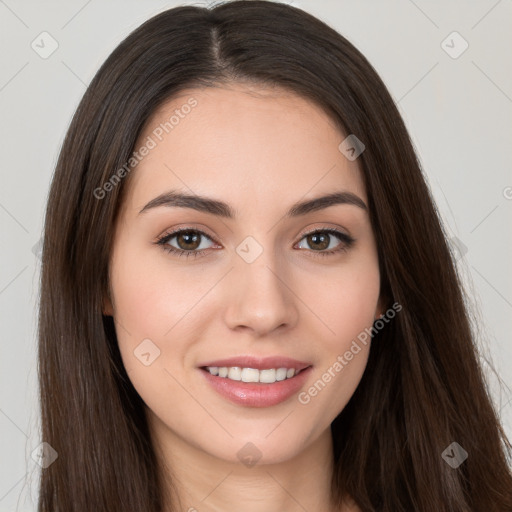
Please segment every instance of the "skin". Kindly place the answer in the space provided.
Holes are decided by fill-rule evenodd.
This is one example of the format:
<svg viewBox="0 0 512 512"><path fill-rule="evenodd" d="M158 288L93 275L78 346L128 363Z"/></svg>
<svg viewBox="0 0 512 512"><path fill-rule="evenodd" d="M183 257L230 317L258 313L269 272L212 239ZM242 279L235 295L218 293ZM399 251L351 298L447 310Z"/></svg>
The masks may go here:
<svg viewBox="0 0 512 512"><path fill-rule="evenodd" d="M295 218L282 217L293 203L341 190L350 191L368 203L357 160L349 161L337 147L345 137L320 107L287 91L240 84L183 91L152 114L136 148L192 96L199 103L131 172L116 229L110 268L111 299L105 298L104 313L114 316L122 361L135 388L145 402L152 439L178 489L181 510L256 511L335 510L329 499L330 480L333 466L330 425L349 400L360 381L368 359L369 343L307 404L301 404L296 395L276 406L259 408L236 405L223 398L206 382L197 366L204 361L244 354L289 356L314 365L303 391L308 389L351 345L352 341L382 313L377 251L368 212L351 204L339 204ZM139 213L143 206L163 192L173 189L223 200L237 210L238 218L231 220L185 208L162 206ZM207 237L200 238L203 257L179 258L153 242L176 227L205 230ZM307 232L326 227L338 229L356 239L348 250L322 257L317 245L308 244ZM235 248L250 235L264 248L262 254L250 264L240 257ZM143 339L149 339L160 349L160 355L147 367L133 353ZM262 453L256 465L249 467L240 462L237 452L249 441ZM328 236L329 249L345 244L335 236ZM167 243L184 251L184 241L175 237ZM342 510L360 510L348 504Z"/></svg>

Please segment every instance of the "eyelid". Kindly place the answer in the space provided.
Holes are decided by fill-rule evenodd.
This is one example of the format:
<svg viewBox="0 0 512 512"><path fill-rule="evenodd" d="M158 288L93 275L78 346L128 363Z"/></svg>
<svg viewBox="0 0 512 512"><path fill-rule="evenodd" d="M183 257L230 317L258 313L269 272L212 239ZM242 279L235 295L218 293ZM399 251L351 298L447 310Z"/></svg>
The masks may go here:
<svg viewBox="0 0 512 512"><path fill-rule="evenodd" d="M207 237L217 244L221 245L216 239L216 237L211 234L206 228L201 225L197 226L191 225L187 225L183 226L179 226L171 229L166 230L160 235L156 237L156 244L160 241L165 238L172 238L172 236L180 233L184 231L191 231L196 232L203 235Z"/></svg>
<svg viewBox="0 0 512 512"><path fill-rule="evenodd" d="M327 256L336 253L348 250L356 240L341 228L330 225L326 225L313 228L306 228L297 235L299 237L294 246L301 242L304 237L317 233L327 233L332 236L337 237L342 247L333 249L320 251L306 250L306 252L310 252L317 256ZM188 251L176 248L172 246L165 247L168 241L173 238L178 234L182 232L191 231L199 234L209 239L218 246L222 245L218 241L203 228L199 228L192 225L185 225L176 227L169 231L165 231L162 235L158 236L155 244L163 246L164 249L179 256L183 255L188 256L204 256L210 249L192 250Z"/></svg>
<svg viewBox="0 0 512 512"><path fill-rule="evenodd" d="M208 229L202 225L183 225L169 230L165 230L162 234L156 237L156 241L161 240L161 239L170 235L179 233L183 231L195 231L205 235L217 244L220 245L215 236L210 233ZM300 231L296 237L300 237L299 241L305 236L317 232L315 231L332 230L337 231L349 238L352 238L346 229L330 224L325 224L315 227L307 227Z"/></svg>
<svg viewBox="0 0 512 512"><path fill-rule="evenodd" d="M335 231L349 238L353 238L350 235L347 230L339 226L331 224L324 224L319 226L313 227L308 226L308 227L301 230L297 236L301 240L305 236L312 234L318 231Z"/></svg>

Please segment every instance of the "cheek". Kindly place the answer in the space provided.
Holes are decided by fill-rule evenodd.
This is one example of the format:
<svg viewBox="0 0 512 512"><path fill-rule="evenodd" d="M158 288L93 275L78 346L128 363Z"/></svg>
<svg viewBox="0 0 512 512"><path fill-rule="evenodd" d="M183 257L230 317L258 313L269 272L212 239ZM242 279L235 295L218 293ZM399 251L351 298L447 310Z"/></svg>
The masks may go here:
<svg viewBox="0 0 512 512"><path fill-rule="evenodd" d="M201 286L187 274L177 271L171 272L165 261L165 252L161 256L156 250L141 249L127 244L118 244L124 248L114 253L112 262L111 283L115 307L117 340L124 367L133 385L146 404L153 410L159 410L169 402L172 390L176 391L177 386L172 376L176 376L181 381L180 366L186 352L186 338L182 335L189 319L187 313L198 300Z"/></svg>
<svg viewBox="0 0 512 512"><path fill-rule="evenodd" d="M151 251L143 251L134 249L128 249L121 255L113 260L112 281L112 286L116 308L116 314L128 331L132 333L134 337L145 337L161 339L170 333L178 323L185 319L188 313L210 286L199 273L187 272L182 272L178 266L173 267L166 261L164 252L160 255L157 248Z"/></svg>
<svg viewBox="0 0 512 512"><path fill-rule="evenodd" d="M360 381L366 367L369 353L371 340L370 336L380 292L380 278L376 254L368 251L337 271L336 276L324 281L324 285L329 281L329 286L325 292L317 291L314 300L318 311L324 315L322 318L330 330L325 330L318 356L320 363L312 386L305 391L300 402L317 411L329 409L329 421L333 420L349 401Z"/></svg>
<svg viewBox="0 0 512 512"><path fill-rule="evenodd" d="M310 298L310 302L319 313L324 325L322 337L316 345L318 362L315 375L310 384L299 398L299 402L313 414L322 416L326 424L332 421L347 404L358 385L365 370L370 348L371 339L370 335L380 291L380 279L377 261L373 254L366 259L362 258L351 264L339 269L328 279L322 279L322 285Z"/></svg>
<svg viewBox="0 0 512 512"><path fill-rule="evenodd" d="M158 248L142 249L126 244L123 250L115 253L112 263L111 282L115 306L117 340L124 366L136 388L143 397L150 397L158 402L160 393L167 392L164 384L174 382L166 370L179 378L184 370L190 346L196 340L201 338L202 328L212 317L211 311L205 311L209 302L206 297L209 290L218 282L218 276L211 270L207 272L201 271L198 265L194 271L182 269L176 262L171 262L166 258L167 254ZM145 366L136 355L149 352L158 355L149 366Z"/></svg>
<svg viewBox="0 0 512 512"><path fill-rule="evenodd" d="M135 346L146 338L157 340L173 338L173 332L181 332L186 324L189 333L194 330L194 325L203 323L197 319L199 310L202 321L212 313L207 295L218 282L219 272L211 267L196 265L192 271L183 261L180 265L167 260L165 252L159 248L141 248L126 242L120 245L125 249L114 253L111 277L117 319L123 328L120 333L120 344L126 337L122 335L130 332L131 345ZM318 323L317 333L323 340L318 345L319 355L341 350L366 327L372 325L380 287L378 264L375 256L371 251L356 254L348 261L336 268L318 267L317 271L300 276L293 286L299 290L305 286L299 294L303 299L306 307L302 323L306 325L311 314L317 317L314 321Z"/></svg>
<svg viewBox="0 0 512 512"><path fill-rule="evenodd" d="M333 272L329 279L324 279L321 286L310 299L326 326L324 339L327 345L324 349L331 353L348 350L352 341L366 328L370 327L373 323L380 292L380 279L377 260L373 257L360 259Z"/></svg>

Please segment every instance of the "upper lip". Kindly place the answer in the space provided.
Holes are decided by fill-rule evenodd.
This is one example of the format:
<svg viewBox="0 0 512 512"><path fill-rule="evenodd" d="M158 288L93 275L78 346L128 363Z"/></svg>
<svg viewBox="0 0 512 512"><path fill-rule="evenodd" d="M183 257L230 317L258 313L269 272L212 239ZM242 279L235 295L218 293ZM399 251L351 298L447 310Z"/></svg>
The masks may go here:
<svg viewBox="0 0 512 512"><path fill-rule="evenodd" d="M300 371L312 365L310 363L301 361L291 358L283 356L257 357L248 355L239 356L216 360L200 364L199 367L232 367L251 368L261 370L265 369L284 368L293 368L297 371Z"/></svg>

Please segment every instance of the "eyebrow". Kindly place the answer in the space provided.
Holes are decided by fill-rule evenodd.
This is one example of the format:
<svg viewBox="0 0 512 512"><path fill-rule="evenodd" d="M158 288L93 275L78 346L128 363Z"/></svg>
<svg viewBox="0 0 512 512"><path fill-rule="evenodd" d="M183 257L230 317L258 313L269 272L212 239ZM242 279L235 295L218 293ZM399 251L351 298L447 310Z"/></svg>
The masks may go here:
<svg viewBox="0 0 512 512"><path fill-rule="evenodd" d="M139 214L158 207L177 207L193 209L202 212L229 219L233 219L237 217L237 211L228 204L222 201L206 197L195 195L188 195L173 190L161 194L150 201L140 210ZM348 191L339 191L313 199L295 203L284 216L288 218L302 216L312 212L340 204L352 205L367 211L367 207L363 200L358 196Z"/></svg>

